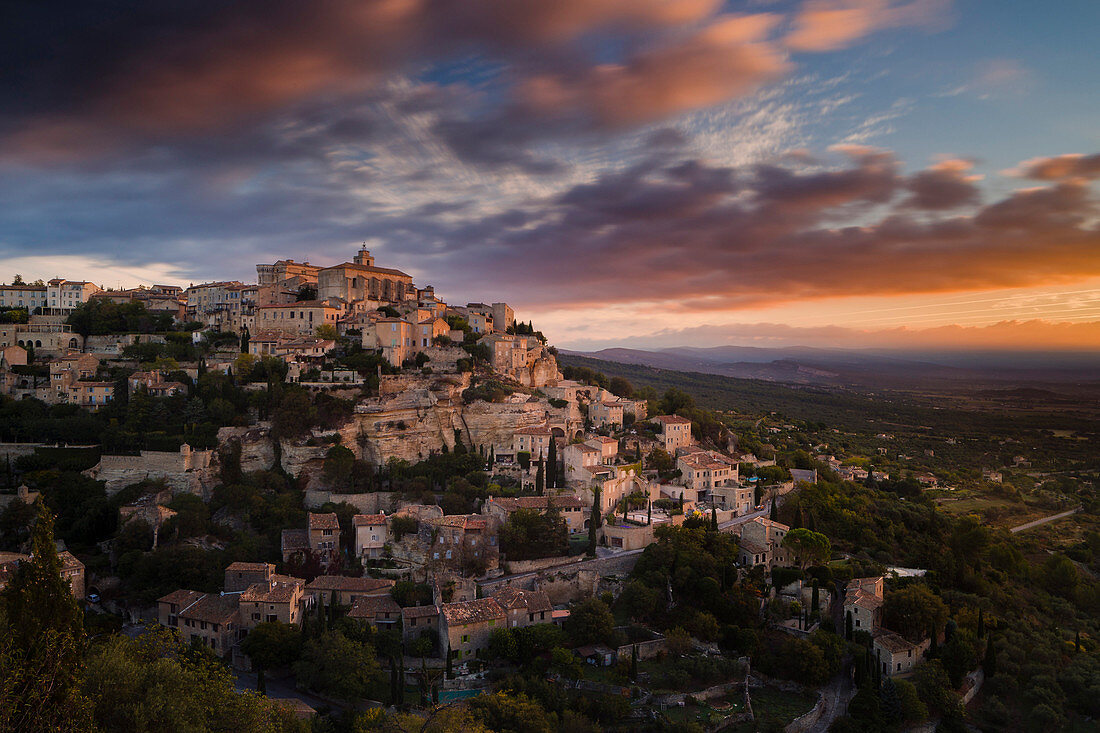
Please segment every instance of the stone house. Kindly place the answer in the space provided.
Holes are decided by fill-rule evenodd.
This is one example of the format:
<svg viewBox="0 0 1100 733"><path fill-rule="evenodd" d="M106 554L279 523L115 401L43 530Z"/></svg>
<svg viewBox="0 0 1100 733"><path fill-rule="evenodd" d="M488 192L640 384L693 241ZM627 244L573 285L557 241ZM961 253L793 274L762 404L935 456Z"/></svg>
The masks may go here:
<svg viewBox="0 0 1100 733"><path fill-rule="evenodd" d="M449 336L450 328L448 324L444 319L436 317L431 317L420 321L417 325L417 345L421 348L428 348L432 346L435 338L443 336Z"/></svg>
<svg viewBox="0 0 1100 733"><path fill-rule="evenodd" d="M223 587L226 593L242 592L255 584L269 582L275 575L275 564L260 562L233 562L225 569Z"/></svg>
<svg viewBox="0 0 1100 733"><path fill-rule="evenodd" d="M594 436L584 441L584 443L600 451L600 462L606 465L613 465L618 455L619 443L617 439L606 436Z"/></svg>
<svg viewBox="0 0 1100 733"><path fill-rule="evenodd" d="M257 331L274 331L297 336L313 336L320 325L336 326L343 309L331 303L320 300L298 302L282 305L277 304L260 306L256 310L256 320L255 327Z"/></svg>
<svg viewBox="0 0 1100 733"><path fill-rule="evenodd" d="M660 430L658 438L664 450L674 455L679 448L687 448L692 444L691 429L691 421L678 415L661 415L653 418L654 422L658 423Z"/></svg>
<svg viewBox="0 0 1100 733"><path fill-rule="evenodd" d="M563 464L565 469L564 474L566 482L577 482L590 483L592 476L591 470L602 464L600 449L586 443L574 443L564 447L562 451Z"/></svg>
<svg viewBox="0 0 1100 733"><path fill-rule="evenodd" d="M157 600L158 622L165 627L177 630L185 643L197 642L209 648L216 654L223 657L230 653L240 637L241 619L236 597L202 593L190 590L177 590Z"/></svg>
<svg viewBox="0 0 1100 733"><path fill-rule="evenodd" d="M548 594L544 591L535 591L525 590L509 586L505 586L493 594L492 598L496 600L505 613L506 627L510 629L524 627L541 623L552 623L552 615L553 609Z"/></svg>
<svg viewBox="0 0 1100 733"><path fill-rule="evenodd" d="M731 510L735 516L743 516L754 511L755 490L752 486L745 487L738 485L722 486L710 489L708 493L710 501L719 509Z"/></svg>
<svg viewBox="0 0 1100 733"><path fill-rule="evenodd" d="M61 551L58 553L61 566L61 577L70 582L70 592L76 600L83 600L85 596L85 567L77 558L67 551ZM0 552L0 591L4 588L14 575L20 563L31 560L31 556L22 553ZM20 488L25 490L26 486Z"/></svg>
<svg viewBox="0 0 1100 733"><path fill-rule="evenodd" d="M307 527L309 538L309 546L312 552L323 558L332 559L340 552L340 538L341 532L336 513L308 513Z"/></svg>
<svg viewBox="0 0 1100 733"><path fill-rule="evenodd" d="M588 418L596 426L610 425L611 426L621 426L623 423L624 409L624 405L622 401L616 398L614 399L605 399L593 402L589 406Z"/></svg>
<svg viewBox="0 0 1100 733"><path fill-rule="evenodd" d="M303 579L280 575L272 575L269 580L253 584L239 595L240 618L242 627L249 630L260 623L273 622L300 625L310 602L310 597L305 594Z"/></svg>
<svg viewBox="0 0 1100 733"><path fill-rule="evenodd" d="M880 629L882 622L882 608L884 604L884 576L857 578L850 581L846 587L844 602L845 617L851 616L853 629L866 631L873 634Z"/></svg>
<svg viewBox="0 0 1100 733"><path fill-rule="evenodd" d="M361 597L354 602L348 614L349 618L360 620L381 630L388 629L398 629L403 618L402 609L388 593L384 595Z"/></svg>
<svg viewBox="0 0 1100 733"><path fill-rule="evenodd" d="M506 619L505 611L494 597L468 601L444 604L440 608L440 627L439 632L444 654L449 656L457 665L481 654L487 649L490 636L495 630L505 627Z"/></svg>
<svg viewBox="0 0 1100 733"><path fill-rule="evenodd" d="M570 534L583 531L586 521L589 517L589 504L574 495L547 495L543 496L511 497L489 497L482 507L482 513L495 518L503 524L516 510L524 509L545 512L550 505L557 509L564 520Z"/></svg>
<svg viewBox="0 0 1100 733"><path fill-rule="evenodd" d="M439 605L433 605L406 607L401 610L403 640L408 643L418 639L425 631L432 631L439 632L440 620L440 610Z"/></svg>
<svg viewBox="0 0 1100 733"><path fill-rule="evenodd" d="M702 496L716 487L735 485L739 480L739 468L736 461L715 451L701 450L681 449L676 459L677 468L681 471L682 481L684 485L697 491Z"/></svg>
<svg viewBox="0 0 1100 733"><path fill-rule="evenodd" d="M551 429L545 426L533 426L518 429L513 432L512 448L515 454L524 451L530 453L532 462L536 461L541 457L545 459L548 455L550 441L554 439Z"/></svg>
<svg viewBox="0 0 1100 733"><path fill-rule="evenodd" d="M739 558L742 565L750 567L759 564L766 564L769 568L782 565L786 565L789 561L787 552L782 546L782 540L790 529L787 525L762 517L757 517L741 526Z"/></svg>
<svg viewBox="0 0 1100 733"><path fill-rule="evenodd" d="M914 644L903 637L891 631L884 629L879 629L873 633L872 647L877 663L881 665L881 672L884 677L907 675L921 660L930 645L930 640L926 639L918 644Z"/></svg>
<svg viewBox="0 0 1100 733"><path fill-rule="evenodd" d="M352 521L355 533L355 542L354 549L357 556L366 559L376 559L381 557L385 546L389 541L389 534L386 515L382 514L354 515Z"/></svg>
<svg viewBox="0 0 1100 733"><path fill-rule="evenodd" d="M494 517L483 515L446 515L421 524L421 540L427 547L427 562L437 566L457 568L466 567L483 567L488 570L498 567L499 557L496 528L498 523Z"/></svg>

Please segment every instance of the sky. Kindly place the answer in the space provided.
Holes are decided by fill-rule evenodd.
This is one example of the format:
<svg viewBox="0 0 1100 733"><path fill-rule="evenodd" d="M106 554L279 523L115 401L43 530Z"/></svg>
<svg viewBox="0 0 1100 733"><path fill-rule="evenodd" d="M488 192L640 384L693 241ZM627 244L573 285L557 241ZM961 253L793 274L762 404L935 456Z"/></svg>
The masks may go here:
<svg viewBox="0 0 1100 733"><path fill-rule="evenodd" d="M348 260L364 242L380 265L404 269L451 302L506 300L560 346L579 349L724 345L1100 350L1100 73L1095 44L1100 2L1076 0L1045 4L1021 0L554 0L237 0L86 2L24 3L7 10L0 67L0 280L61 276L111 287L231 279L255 282L255 264L289 258L327 265Z"/></svg>

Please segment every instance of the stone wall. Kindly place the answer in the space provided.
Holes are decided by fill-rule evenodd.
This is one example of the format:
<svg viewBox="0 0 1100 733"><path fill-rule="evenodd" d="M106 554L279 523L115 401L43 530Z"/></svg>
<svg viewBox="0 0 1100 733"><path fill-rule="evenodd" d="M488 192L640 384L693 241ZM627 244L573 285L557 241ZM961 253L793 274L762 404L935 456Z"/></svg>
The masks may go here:
<svg viewBox="0 0 1100 733"><path fill-rule="evenodd" d="M389 514L394 512L398 507L396 503L398 496L396 492L381 492L350 494L335 493L323 490L307 490L305 494L304 504L307 509L315 509L328 502L338 503L345 502L354 506L363 514L376 514L382 512Z"/></svg>
<svg viewBox="0 0 1100 733"><path fill-rule="evenodd" d="M107 494L112 495L129 485L148 479L163 479L174 493L192 493L208 499L209 493L217 481L213 451L194 451L184 444L179 452L157 451L143 451L137 456L102 455L97 465L83 472L86 476L104 482Z"/></svg>
<svg viewBox="0 0 1100 733"><path fill-rule="evenodd" d="M43 447L47 444L39 443L0 443L0 460L9 459L13 461L17 458L28 455L32 455L37 447Z"/></svg>
<svg viewBox="0 0 1100 733"><path fill-rule="evenodd" d="M816 703L811 710L789 723L784 729L785 733L803 733L813 727L825 712L826 708L825 696L819 693Z"/></svg>

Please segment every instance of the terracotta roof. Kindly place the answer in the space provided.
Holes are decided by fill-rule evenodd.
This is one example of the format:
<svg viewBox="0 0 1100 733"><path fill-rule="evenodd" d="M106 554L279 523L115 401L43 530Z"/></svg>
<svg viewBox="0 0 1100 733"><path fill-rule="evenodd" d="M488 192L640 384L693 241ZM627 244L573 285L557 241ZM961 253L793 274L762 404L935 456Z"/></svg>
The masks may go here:
<svg viewBox="0 0 1100 733"><path fill-rule="evenodd" d="M652 421L656 421L665 424L690 424L690 420L677 415L662 415L651 418Z"/></svg>
<svg viewBox="0 0 1100 733"><path fill-rule="evenodd" d="M434 520L432 523L438 526L469 530L470 529L485 529L488 523L477 515L446 515Z"/></svg>
<svg viewBox="0 0 1100 733"><path fill-rule="evenodd" d="M235 616L239 621L238 602L235 596L221 596L217 594L205 594L189 607L180 611L179 617L221 624L233 622Z"/></svg>
<svg viewBox="0 0 1100 733"><path fill-rule="evenodd" d="M245 601L267 603L290 603L294 598L296 589L300 587L302 580L293 579L298 582L280 582L274 578L286 578L286 576L275 576L272 581L253 584L240 595L240 600Z"/></svg>
<svg viewBox="0 0 1100 733"><path fill-rule="evenodd" d="M226 569L227 571L248 572L264 572L270 569L275 569L272 564L261 562L233 562Z"/></svg>
<svg viewBox="0 0 1100 733"><path fill-rule="evenodd" d="M190 590L180 589L167 594L156 601L160 603L176 604L184 607L197 600L205 594L199 592Z"/></svg>
<svg viewBox="0 0 1100 733"><path fill-rule="evenodd" d="M872 611L884 605L884 599L860 589L848 592L845 599L845 604L858 606Z"/></svg>
<svg viewBox="0 0 1100 733"><path fill-rule="evenodd" d="M84 564L68 551L63 551L59 553L59 559L64 570L84 569Z"/></svg>
<svg viewBox="0 0 1100 733"><path fill-rule="evenodd" d="M328 529L339 530L339 523L336 513L309 513L308 518L308 525L309 529Z"/></svg>
<svg viewBox="0 0 1100 733"><path fill-rule="evenodd" d="M403 611L390 595L357 598L347 616L354 618L373 618L383 613L399 614Z"/></svg>
<svg viewBox="0 0 1100 733"><path fill-rule="evenodd" d="M441 605L441 613L449 625L454 626L484 622L495 619L501 619L505 617L505 612L498 602L492 598L484 598L475 600Z"/></svg>
<svg viewBox="0 0 1100 733"><path fill-rule="evenodd" d="M361 577L335 576L323 575L317 577L305 587L307 591L333 591L366 592L393 587L396 581L389 579L382 579Z"/></svg>
<svg viewBox="0 0 1100 733"><path fill-rule="evenodd" d="M386 514L360 514L358 515L354 515L352 520L353 526L371 526L382 525L386 523Z"/></svg>
<svg viewBox="0 0 1100 733"><path fill-rule="evenodd" d="M917 648L917 645L910 642L903 637L889 630L881 629L873 633L874 644L875 643L892 654L896 654Z"/></svg>
<svg viewBox="0 0 1100 733"><path fill-rule="evenodd" d="M507 586L498 591L492 596L504 609L517 609L524 608L529 613L536 613L553 610L548 595L545 591L528 591Z"/></svg>
<svg viewBox="0 0 1100 733"><path fill-rule="evenodd" d="M605 444L618 444L618 440L607 436L595 436L589 440Z"/></svg>
<svg viewBox="0 0 1100 733"><path fill-rule="evenodd" d="M411 279L411 275L396 269L375 267L373 266L360 265L355 263L345 263L322 269L327 270L342 269L355 269L360 271L373 272L384 274L394 275Z"/></svg>
<svg viewBox="0 0 1100 733"><path fill-rule="evenodd" d="M438 616L440 611L439 606L433 605L421 606L406 607L402 609L402 616L405 618L422 618Z"/></svg>
<svg viewBox="0 0 1100 733"><path fill-rule="evenodd" d="M600 449L593 446L581 443L568 446L568 448L576 449L584 453L601 453Z"/></svg>

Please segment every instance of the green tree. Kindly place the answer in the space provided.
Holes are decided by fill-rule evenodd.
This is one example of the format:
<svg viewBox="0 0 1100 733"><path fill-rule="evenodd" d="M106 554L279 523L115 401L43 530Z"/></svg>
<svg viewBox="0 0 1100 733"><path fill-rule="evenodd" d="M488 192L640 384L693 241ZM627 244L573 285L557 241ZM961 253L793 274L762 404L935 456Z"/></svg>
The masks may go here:
<svg viewBox="0 0 1100 733"><path fill-rule="evenodd" d="M372 647L349 638L339 631L328 631L304 644L300 659L294 666L299 686L346 701L353 702L366 697L373 686L381 681L381 670Z"/></svg>
<svg viewBox="0 0 1100 733"><path fill-rule="evenodd" d="M924 584L915 584L886 593L884 605L884 617L885 625L915 643L939 633L948 618L948 610L942 600Z"/></svg>
<svg viewBox="0 0 1100 733"><path fill-rule="evenodd" d="M236 691L229 669L206 650L189 648L179 643L167 629L157 628L136 639L114 636L95 648L89 657L83 687L94 702L93 718L98 730L149 733L160 731L269 731L273 733L306 733L308 725L295 719L289 710L256 694Z"/></svg>
<svg viewBox="0 0 1100 733"><path fill-rule="evenodd" d="M589 598L573 605L570 615L563 624L565 632L573 644L581 645L607 641L611 638L614 628L614 617L606 603L597 598Z"/></svg>
<svg viewBox="0 0 1100 733"><path fill-rule="evenodd" d="M61 563L54 544L53 516L40 497L35 504L36 518L31 537L31 559L19 563L14 575L0 594L0 689L0 730L57 731L81 730L87 727L89 705L79 688L85 642L81 611L72 597L70 583L61 576Z"/></svg>
<svg viewBox="0 0 1100 733"><path fill-rule="evenodd" d="M1045 587L1053 594L1068 598L1072 597L1073 592L1078 584L1078 572L1071 559L1064 554L1056 553L1047 558L1043 565L1042 581Z"/></svg>
<svg viewBox="0 0 1100 733"><path fill-rule="evenodd" d="M345 490L351 487L353 473L355 466L355 455L350 449L341 445L335 445L327 451L323 469L324 477L333 488L340 490Z"/></svg>
<svg viewBox="0 0 1100 733"><path fill-rule="evenodd" d="M473 717L491 730L500 733L554 733L558 728L556 716L546 711L541 705L524 694L511 695L503 692L479 695L471 699L468 705Z"/></svg>
<svg viewBox="0 0 1100 733"><path fill-rule="evenodd" d="M291 666L300 656L302 645L302 632L296 625L273 622L265 622L257 625L241 643L241 649L251 660L255 669L270 670Z"/></svg>
<svg viewBox="0 0 1100 733"><path fill-rule="evenodd" d="M804 528L795 528L790 530L782 540L783 547L787 548L798 558L800 566L804 571L808 565L819 564L827 560L831 553L831 545L829 539L823 534Z"/></svg>

